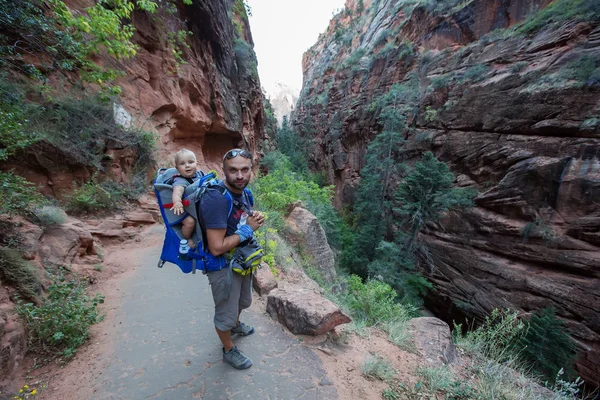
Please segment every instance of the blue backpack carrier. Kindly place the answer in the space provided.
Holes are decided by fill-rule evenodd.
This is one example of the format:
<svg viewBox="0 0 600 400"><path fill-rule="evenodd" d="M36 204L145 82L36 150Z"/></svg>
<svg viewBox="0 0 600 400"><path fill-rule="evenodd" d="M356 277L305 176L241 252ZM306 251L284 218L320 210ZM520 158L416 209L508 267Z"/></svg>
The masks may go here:
<svg viewBox="0 0 600 400"><path fill-rule="evenodd" d="M182 200L185 212L179 216L169 209L173 206L172 195L174 178L178 176L177 168L160 168L154 181L154 188L162 218L165 224L166 232L158 267L162 268L167 261L175 264L185 273L194 273L198 270L207 271L213 271L222 269L228 264L223 256L216 257L209 253L205 237L204 230L199 221L198 210L198 203L202 195L208 190L217 190L227 198L228 204L228 217L233 209L233 199L229 191L220 184L216 171L212 170L206 174L201 173L202 177L185 188ZM180 240L184 239L181 230L181 223L189 215L195 218L196 225L192 238L197 247L190 249L186 258L180 257L179 250ZM253 198L251 193L248 189L244 189L252 206Z"/></svg>

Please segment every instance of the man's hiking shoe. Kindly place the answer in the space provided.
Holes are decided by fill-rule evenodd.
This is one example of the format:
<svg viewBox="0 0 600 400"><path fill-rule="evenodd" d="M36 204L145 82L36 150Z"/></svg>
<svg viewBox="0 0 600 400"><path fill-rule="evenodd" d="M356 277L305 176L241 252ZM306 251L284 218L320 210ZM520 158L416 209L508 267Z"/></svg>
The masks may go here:
<svg viewBox="0 0 600 400"><path fill-rule="evenodd" d="M246 336L250 335L254 333L254 327L247 325L240 321L239 325L231 329L231 334L236 334L242 336Z"/></svg>
<svg viewBox="0 0 600 400"><path fill-rule="evenodd" d="M237 346L234 346L229 352L225 352L223 348L223 361L231 365L237 369L246 369L252 366L252 361L247 357L243 353L237 349Z"/></svg>

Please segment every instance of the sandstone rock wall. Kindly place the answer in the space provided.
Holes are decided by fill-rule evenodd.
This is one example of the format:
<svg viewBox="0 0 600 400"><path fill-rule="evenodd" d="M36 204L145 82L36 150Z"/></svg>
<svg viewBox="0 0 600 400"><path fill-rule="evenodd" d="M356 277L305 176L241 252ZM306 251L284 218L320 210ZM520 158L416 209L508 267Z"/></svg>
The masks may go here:
<svg viewBox="0 0 600 400"><path fill-rule="evenodd" d="M600 248L599 244L600 220L600 78L600 28L593 22L569 21L532 35L492 30L514 26L534 11L547 5L548 1L463 2L463 8L434 10L426 7L398 8L395 1L364 2L365 10L358 14L357 1L347 1L345 11L334 17L327 31L304 56L304 86L292 121L303 135L311 136L310 164L314 169L327 171L329 181L336 186L336 206L352 203L369 142L383 129L373 104L399 82L410 89L404 93L407 123L403 162L412 163L430 149L458 175L457 184L476 187L480 192L475 207L463 215L452 215L420 236L430 249L434 268L424 271L437 290L427 299L428 305L447 320L458 315L481 318L495 307L511 307L527 312L554 305L581 347L577 370L591 385L600 382Z"/></svg>
<svg viewBox="0 0 600 400"><path fill-rule="evenodd" d="M235 40L243 40L253 47L252 37L247 19L232 12L233 0L195 1L192 6L179 5L176 13L171 15L163 12L156 14L136 12L132 21L137 31L134 40L140 47L139 55L123 64L127 74L120 83L123 88L121 99L124 106L139 123L144 123L159 132L161 153L164 161L176 150L185 146L196 152L200 162L208 168L218 167L225 151L236 146L247 146L254 152L260 152L265 131L265 118L263 106L263 97L258 76L245 69L244 60L236 59ZM182 48L187 64L176 66L166 39L166 28L192 31L193 35L188 38L190 49ZM242 38L236 38L234 20L243 27Z"/></svg>

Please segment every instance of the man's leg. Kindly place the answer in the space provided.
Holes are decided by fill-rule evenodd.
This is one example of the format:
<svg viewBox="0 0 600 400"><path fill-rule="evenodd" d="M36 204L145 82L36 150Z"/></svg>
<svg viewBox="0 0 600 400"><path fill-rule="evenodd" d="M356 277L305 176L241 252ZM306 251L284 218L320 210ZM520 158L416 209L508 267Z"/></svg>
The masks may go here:
<svg viewBox="0 0 600 400"><path fill-rule="evenodd" d="M255 330L252 326L247 325L242 322L240 324L240 315L242 310L250 307L252 302L252 274L250 274L242 277L240 294L239 298L238 307L239 309L236 321L236 325L231 331L231 333L243 336L247 336L253 334Z"/></svg>
<svg viewBox="0 0 600 400"><path fill-rule="evenodd" d="M239 302L242 283L242 277L228 269L219 271L208 274L215 303L215 314L214 321L217 334L223 345L223 361L238 369L245 369L252 366L252 361L234 346L231 339L231 329L235 326L239 313ZM222 282L230 282L230 285L226 284L222 284ZM229 293L224 293L227 289Z"/></svg>
<svg viewBox="0 0 600 400"><path fill-rule="evenodd" d="M226 331L221 331L217 328L215 327L217 334L223 345L224 351L228 352L234 347L233 343L231 339L231 332L230 330Z"/></svg>

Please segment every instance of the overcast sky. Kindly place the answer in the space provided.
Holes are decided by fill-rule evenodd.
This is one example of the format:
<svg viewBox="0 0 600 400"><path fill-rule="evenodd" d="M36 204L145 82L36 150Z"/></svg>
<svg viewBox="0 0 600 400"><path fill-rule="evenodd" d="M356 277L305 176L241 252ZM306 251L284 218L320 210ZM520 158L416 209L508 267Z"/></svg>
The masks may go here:
<svg viewBox="0 0 600 400"><path fill-rule="evenodd" d="M270 93L275 82L281 82L300 91L302 83L302 54L317 41L318 35L325 31L334 11L343 8L345 0L247 0L253 14L249 18L258 61L258 69L262 86Z"/></svg>

